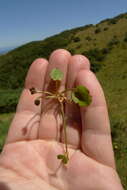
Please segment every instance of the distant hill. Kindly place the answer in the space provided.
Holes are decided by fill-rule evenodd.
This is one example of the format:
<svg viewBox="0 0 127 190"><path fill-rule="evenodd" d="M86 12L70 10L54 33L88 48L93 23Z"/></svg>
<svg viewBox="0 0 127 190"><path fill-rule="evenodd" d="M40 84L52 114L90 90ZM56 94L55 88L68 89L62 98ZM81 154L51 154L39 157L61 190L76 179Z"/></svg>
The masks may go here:
<svg viewBox="0 0 127 190"><path fill-rule="evenodd" d="M24 78L29 66L32 62L32 61L38 57L43 57L48 58L51 52L55 49L60 48L64 48L70 51L72 54L79 53L83 54L88 57L91 61L93 70L96 72L111 59L113 51L118 49L123 52L126 47L127 33L127 14L123 14L111 19L107 19L95 25L89 25L65 31L41 41L37 41L31 42L15 49L11 51L5 55L0 56L0 88L9 88L14 89L24 85L23 84Z"/></svg>
<svg viewBox="0 0 127 190"><path fill-rule="evenodd" d="M36 41L28 43L11 51L4 55L0 55L0 112L7 112L14 111L17 103L19 95L23 86L24 81L26 73L29 67L33 60L39 57L49 58L50 53L54 50L58 48L63 48L69 50L73 54L82 54L86 56L90 59L92 69L96 74L104 90L106 97L111 121L113 142L116 149L117 162L119 171L123 177L122 179L124 184L126 174L122 168L122 162L120 156L127 160L127 95L127 13L121 14L113 18L104 20L99 23L95 25L89 25L76 28L69 30L64 31L60 33L45 39L41 41ZM125 166L127 171L127 165Z"/></svg>
<svg viewBox="0 0 127 190"><path fill-rule="evenodd" d="M17 47L8 47L4 48L0 48L0 55L6 54L7 53L12 50L16 48Z"/></svg>

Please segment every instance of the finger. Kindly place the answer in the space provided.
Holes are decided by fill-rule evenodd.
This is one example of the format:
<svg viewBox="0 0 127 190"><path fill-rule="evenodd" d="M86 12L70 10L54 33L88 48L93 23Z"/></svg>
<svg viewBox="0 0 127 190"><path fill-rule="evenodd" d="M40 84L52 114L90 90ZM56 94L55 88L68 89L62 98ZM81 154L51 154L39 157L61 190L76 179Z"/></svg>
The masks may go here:
<svg viewBox="0 0 127 190"><path fill-rule="evenodd" d="M85 153L92 158L106 165L113 167L115 167L114 160L110 131L110 125L109 121L107 108L105 99L103 91L98 81L95 76L91 71L86 70L79 72L77 79L76 84L86 86L89 90L92 97L92 103L86 108L81 108L82 124L82 140L81 138L82 144L82 149L84 153Z"/></svg>
<svg viewBox="0 0 127 190"><path fill-rule="evenodd" d="M41 105L37 106L34 103L35 98L38 97L38 94L32 95L31 94L29 90L29 88L34 87L41 90L43 87L44 83L44 79L48 63L48 61L44 59L39 58L34 61L30 67L25 82L25 87L22 93L18 104L16 113L14 118L11 124L6 142L9 143L9 142L13 142L21 140L30 139L35 139L37 136L38 125L40 117L41 107ZM34 128L33 126L34 124Z"/></svg>
<svg viewBox="0 0 127 190"><path fill-rule="evenodd" d="M48 139L54 139L58 140L60 137L60 135L59 130L60 132L61 119L59 116L60 111L57 103L51 100L44 100L43 105L42 114L39 131L39 138ZM59 91L60 89L60 91L65 89L67 72L68 68L69 61L71 56L69 52L65 50L61 49L57 49L59 50L55 50L51 55L49 60L49 64L47 69L46 78L44 89L45 90L52 92L53 92L54 84L53 86L52 81L50 78L50 74L52 70L52 69L56 68L62 71L64 75L64 76L60 84Z"/></svg>
<svg viewBox="0 0 127 190"><path fill-rule="evenodd" d="M73 145L73 147L78 148L80 145L81 128L81 124L80 111L78 106L72 103L68 103L67 102L65 111L67 118L67 138L68 144ZM67 82L67 89L72 88L74 88L75 84L75 82L78 72L82 70L86 70L90 69L90 64L88 59L82 55L75 55L71 57L68 69ZM64 142L64 135L62 131L62 142Z"/></svg>

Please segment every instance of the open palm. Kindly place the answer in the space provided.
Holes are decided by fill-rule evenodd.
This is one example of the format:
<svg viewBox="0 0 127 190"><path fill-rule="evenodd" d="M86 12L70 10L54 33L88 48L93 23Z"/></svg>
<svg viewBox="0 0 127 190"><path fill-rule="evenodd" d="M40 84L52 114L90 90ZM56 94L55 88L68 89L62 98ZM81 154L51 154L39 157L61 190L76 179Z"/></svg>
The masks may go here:
<svg viewBox="0 0 127 190"><path fill-rule="evenodd" d="M65 50L60 49L53 52L50 57L49 62L46 60L41 58L34 61L28 72L25 83L25 87L20 98L16 113L10 127L6 143L0 157L0 164L1 180L8 183L12 189L33 190L84 190L108 190L117 177L115 170L115 166L110 133L110 127L106 104L103 92L99 83L94 74L90 70L90 65L88 59L81 55L70 56L70 53ZM49 89L50 83L50 79L49 74L53 68L58 68L64 73L64 77L61 83L60 90L73 87L80 84L86 86L89 90L92 97L92 103L86 108L79 109L75 104L65 104L65 111L67 119L67 135L69 154L69 161L66 165L62 164L60 160L56 159L58 154L63 154L64 148L64 138L62 128L62 120L59 114L54 112L56 104L50 106L47 101L42 99L41 105L37 106L33 103L38 94L32 95L30 93L29 88L34 87L40 90L45 89ZM49 108L45 111L48 106Z"/></svg>

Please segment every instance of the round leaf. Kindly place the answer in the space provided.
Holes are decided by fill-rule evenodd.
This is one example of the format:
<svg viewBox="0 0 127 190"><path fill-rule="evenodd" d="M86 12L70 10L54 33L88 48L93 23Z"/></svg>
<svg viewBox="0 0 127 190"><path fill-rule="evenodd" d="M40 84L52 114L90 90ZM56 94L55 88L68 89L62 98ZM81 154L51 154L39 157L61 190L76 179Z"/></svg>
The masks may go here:
<svg viewBox="0 0 127 190"><path fill-rule="evenodd" d="M60 159L64 159L65 156L61 154L60 154L56 156L58 157L56 158Z"/></svg>
<svg viewBox="0 0 127 190"><path fill-rule="evenodd" d="M63 160L61 161L65 164L67 164L68 160L67 156L60 154L56 156L58 157L56 158Z"/></svg>
<svg viewBox="0 0 127 190"><path fill-rule="evenodd" d="M88 89L81 85L79 85L79 87L78 85L72 93L72 100L77 104L80 106L87 106L91 103L91 99L92 101L90 94L89 96L89 92Z"/></svg>
<svg viewBox="0 0 127 190"><path fill-rule="evenodd" d="M63 72L56 68L55 68L51 71L50 75L51 79L56 81L57 80L61 81L63 77Z"/></svg>

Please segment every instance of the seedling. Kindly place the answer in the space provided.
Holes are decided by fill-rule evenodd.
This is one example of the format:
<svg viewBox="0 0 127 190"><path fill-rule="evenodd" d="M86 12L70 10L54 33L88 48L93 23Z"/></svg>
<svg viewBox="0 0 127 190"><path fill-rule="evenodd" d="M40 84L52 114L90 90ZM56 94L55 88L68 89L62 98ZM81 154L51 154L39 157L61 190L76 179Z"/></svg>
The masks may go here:
<svg viewBox="0 0 127 190"><path fill-rule="evenodd" d="M63 90L65 91L59 92L59 90L60 84L63 78L63 72L56 68L55 68L51 71L50 76L51 80L53 81L55 85L55 90L54 88L53 92L47 91L38 91L37 89L33 88L30 89L31 94L39 93L41 94L34 102L37 107L40 103L40 99L44 98L48 99L52 99L57 100L60 106L60 113L62 117L62 125L64 133L64 137L65 149L64 154L60 154L56 157L62 161L62 163L67 164L67 163L69 159L68 147L67 138L66 125L66 121L64 109L64 104L67 103L76 103L77 105L81 107L83 106L87 106L91 103L91 99L92 100L88 90L85 86L80 85L74 88L68 89ZM67 93L70 92L70 96L67 96Z"/></svg>

